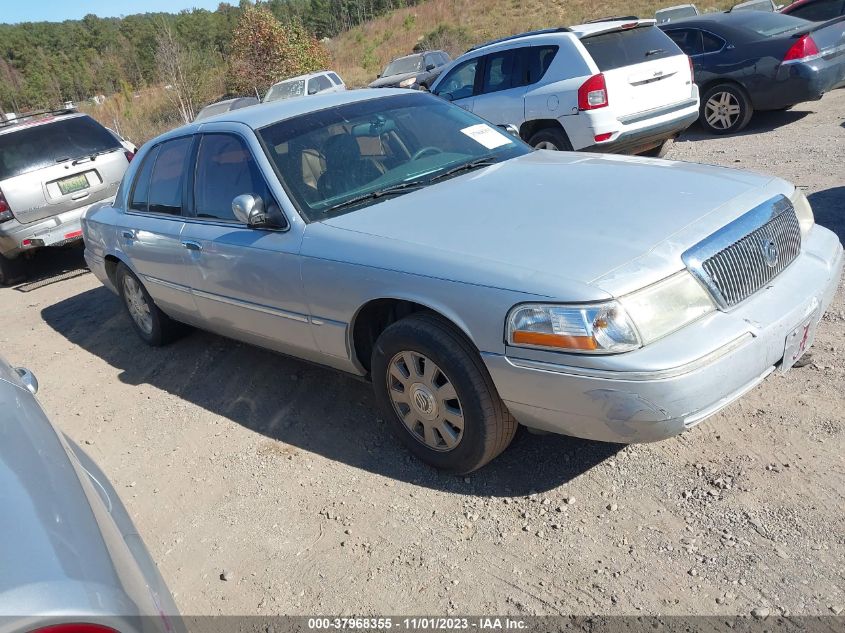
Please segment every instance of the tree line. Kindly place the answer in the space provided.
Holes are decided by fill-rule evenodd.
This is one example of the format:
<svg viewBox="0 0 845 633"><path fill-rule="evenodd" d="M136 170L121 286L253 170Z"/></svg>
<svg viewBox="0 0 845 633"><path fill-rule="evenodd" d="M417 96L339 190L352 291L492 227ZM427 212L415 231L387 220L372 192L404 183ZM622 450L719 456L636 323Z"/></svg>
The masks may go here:
<svg viewBox="0 0 845 633"><path fill-rule="evenodd" d="M253 34L246 28L237 29L242 17L254 7L250 0L242 0L238 6L222 2L215 11L194 10L177 13L150 13L114 18L102 18L92 15L59 23L45 22L0 25L0 110L17 112L59 105L68 100L79 102L99 94L126 93L171 79L174 71L172 55L178 55L189 65L180 69L188 74L183 81L201 84L204 77L225 72L227 91L244 91L243 79L262 74L240 65L232 74L229 62L233 50L248 51ZM393 9L416 3L420 0L258 0L255 4L265 15L269 13L285 27L283 35L295 41L291 46L277 45L277 55L316 55L319 62L321 53L313 44L314 38L333 37L342 31Z"/></svg>

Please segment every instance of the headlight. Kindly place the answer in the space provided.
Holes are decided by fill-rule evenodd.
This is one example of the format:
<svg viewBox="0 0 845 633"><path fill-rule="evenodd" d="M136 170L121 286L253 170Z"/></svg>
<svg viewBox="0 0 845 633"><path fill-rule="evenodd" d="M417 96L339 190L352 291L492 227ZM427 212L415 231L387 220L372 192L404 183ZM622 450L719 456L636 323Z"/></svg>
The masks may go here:
<svg viewBox="0 0 845 633"><path fill-rule="evenodd" d="M515 307L509 315L507 336L509 345L524 347L546 348L585 353L614 353L628 351L641 346L636 330L622 307L615 301L605 303L575 306L528 304Z"/></svg>
<svg viewBox="0 0 845 633"><path fill-rule="evenodd" d="M710 295L688 271L682 271L673 276L621 298L620 302L635 324L644 344L648 344L673 332L715 310L715 305Z"/></svg>
<svg viewBox="0 0 845 633"><path fill-rule="evenodd" d="M666 279L614 301L579 306L561 305L527 304L513 308L507 320L507 343L512 346L537 348L578 353L618 353L634 350L663 337L715 310L715 304L705 289L685 270Z"/></svg>
<svg viewBox="0 0 845 633"><path fill-rule="evenodd" d="M796 187L793 193L789 198L794 208L798 220L802 236L806 235L814 223L814 215L810 204L806 196L801 190Z"/></svg>
<svg viewBox="0 0 845 633"><path fill-rule="evenodd" d="M411 77L404 80L399 83L399 87L403 88L407 88L413 86L416 81L416 77Z"/></svg>

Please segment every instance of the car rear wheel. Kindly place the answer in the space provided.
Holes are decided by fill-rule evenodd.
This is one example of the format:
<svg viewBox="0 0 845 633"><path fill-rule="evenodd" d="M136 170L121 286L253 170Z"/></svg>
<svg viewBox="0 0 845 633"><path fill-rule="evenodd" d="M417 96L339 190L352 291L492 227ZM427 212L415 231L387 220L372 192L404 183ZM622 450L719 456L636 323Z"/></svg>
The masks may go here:
<svg viewBox="0 0 845 633"><path fill-rule="evenodd" d="M732 84L719 84L707 90L701 102L700 122L707 131L714 134L727 134L739 132L747 126L753 114L753 109L750 100L742 89Z"/></svg>
<svg viewBox="0 0 845 633"><path fill-rule="evenodd" d="M0 254L0 286L8 286L23 280L24 276L24 270L22 258L13 259L9 259Z"/></svg>
<svg viewBox="0 0 845 633"><path fill-rule="evenodd" d="M128 267L121 263L116 270L116 276L117 286L125 309L135 330L144 342L151 346L162 346L172 341L184 332L185 326L171 319L155 305L154 301L138 278Z"/></svg>
<svg viewBox="0 0 845 633"><path fill-rule="evenodd" d="M510 444L518 425L501 400L479 355L460 331L442 317L427 313L418 313L392 324L379 337L372 355L372 376L376 397L383 414L408 449L421 460L439 469L460 474L465 474L480 468L501 453Z"/></svg>
<svg viewBox="0 0 845 633"><path fill-rule="evenodd" d="M530 145L536 149L540 149L562 151L572 151L572 146L566 134L562 129L549 127L540 130L533 134L528 141Z"/></svg>

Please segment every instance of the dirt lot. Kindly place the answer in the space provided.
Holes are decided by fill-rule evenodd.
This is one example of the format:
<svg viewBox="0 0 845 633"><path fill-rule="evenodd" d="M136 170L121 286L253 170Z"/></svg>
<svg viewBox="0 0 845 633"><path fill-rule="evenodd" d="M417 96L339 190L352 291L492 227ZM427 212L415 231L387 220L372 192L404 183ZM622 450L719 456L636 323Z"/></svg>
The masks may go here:
<svg viewBox="0 0 845 633"><path fill-rule="evenodd" d="M746 614L756 607L789 614L831 614L845 607L845 465L843 458L845 394L845 295L841 290L818 335L813 365L771 378L735 405L681 437L658 444L624 447L521 432L508 452L468 479L441 475L411 459L378 418L369 387L350 378L198 331L165 349L148 349L134 334L116 299L84 270L79 250L39 256L30 282L0 292L0 350L10 361L31 367L42 382L41 401L53 420L98 462L120 492L185 614L364 614L505 613ZM713 139L694 130L674 148L670 158L723 164L785 176L808 190L819 222L845 236L845 89L820 102L758 117L743 136Z"/></svg>

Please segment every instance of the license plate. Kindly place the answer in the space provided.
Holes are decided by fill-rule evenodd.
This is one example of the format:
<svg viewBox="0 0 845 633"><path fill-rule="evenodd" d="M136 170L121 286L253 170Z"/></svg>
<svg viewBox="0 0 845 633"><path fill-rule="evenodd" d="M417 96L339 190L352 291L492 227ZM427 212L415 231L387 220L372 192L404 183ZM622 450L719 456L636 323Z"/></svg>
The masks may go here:
<svg viewBox="0 0 845 633"><path fill-rule="evenodd" d="M812 346L820 318L817 308L797 326L789 334L786 338L783 359L780 371L785 374L807 351Z"/></svg>
<svg viewBox="0 0 845 633"><path fill-rule="evenodd" d="M62 195L66 195L80 191L88 188L89 184L85 174L77 175L57 181L57 184Z"/></svg>

